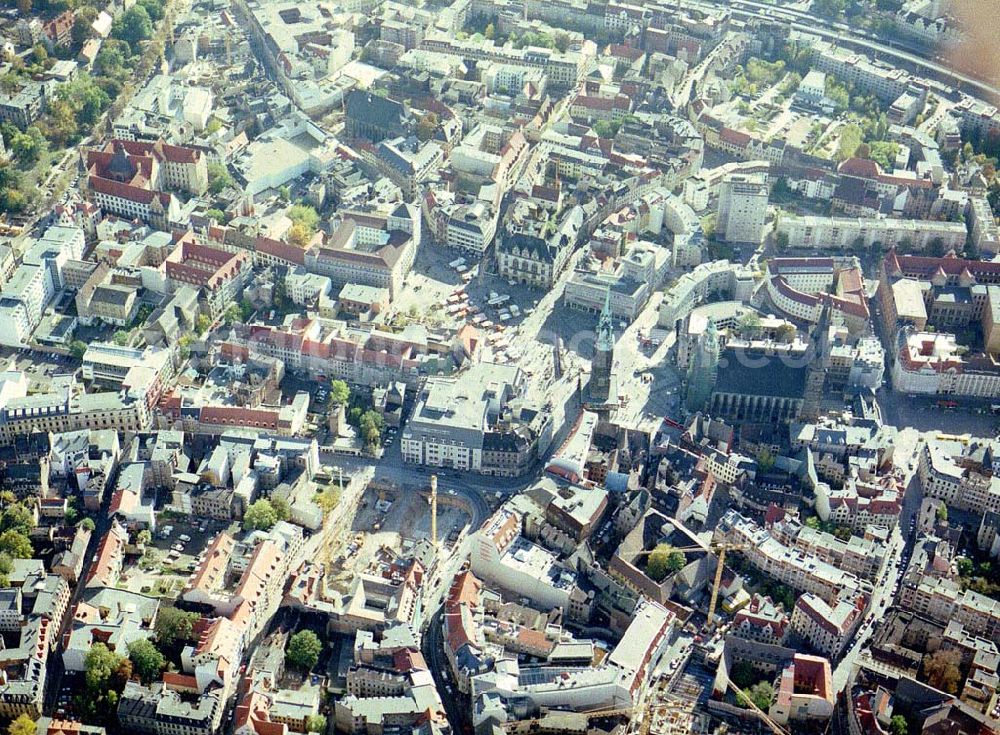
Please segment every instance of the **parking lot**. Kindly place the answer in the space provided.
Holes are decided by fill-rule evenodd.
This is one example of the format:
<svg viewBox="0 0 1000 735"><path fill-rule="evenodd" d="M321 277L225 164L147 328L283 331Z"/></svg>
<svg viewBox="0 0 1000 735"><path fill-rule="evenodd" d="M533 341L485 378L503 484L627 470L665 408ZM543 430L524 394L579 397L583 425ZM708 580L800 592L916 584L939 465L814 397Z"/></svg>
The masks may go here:
<svg viewBox="0 0 1000 735"><path fill-rule="evenodd" d="M25 348L1 348L0 353L0 359L8 365L13 358L16 369L24 371L29 381L29 389L38 392L45 392L50 385L53 377L61 375L70 375L76 372L80 362L73 357Z"/></svg>
<svg viewBox="0 0 1000 735"><path fill-rule="evenodd" d="M203 551L219 531L229 528L234 532L238 531L238 524L228 524L203 518L197 522L178 519L170 514L160 514L157 528L144 556L136 564L125 571L122 577L122 585L130 591L157 596L162 596L178 592L186 583L196 566Z"/></svg>

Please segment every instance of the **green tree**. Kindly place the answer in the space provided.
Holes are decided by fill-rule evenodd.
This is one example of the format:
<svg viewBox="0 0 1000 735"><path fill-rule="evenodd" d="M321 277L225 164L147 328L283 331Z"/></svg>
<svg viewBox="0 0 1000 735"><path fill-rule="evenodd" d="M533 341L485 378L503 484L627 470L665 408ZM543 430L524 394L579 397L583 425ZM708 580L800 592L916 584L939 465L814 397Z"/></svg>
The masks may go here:
<svg viewBox="0 0 1000 735"><path fill-rule="evenodd" d="M335 489L331 489L316 493L313 498L313 502L321 509L325 518L339 504L340 492Z"/></svg>
<svg viewBox="0 0 1000 735"><path fill-rule="evenodd" d="M360 418L360 426L362 434L366 442L370 446L376 446L380 440L382 431L384 427L384 421L381 415L377 412L373 410L368 410L363 413Z"/></svg>
<svg viewBox="0 0 1000 735"><path fill-rule="evenodd" d="M957 559L956 565L958 573L962 577L972 577L974 570L974 563L969 559L965 557L961 557Z"/></svg>
<svg viewBox="0 0 1000 735"><path fill-rule="evenodd" d="M20 89L22 85L21 79L16 73L5 73L0 79L0 91L3 91L5 94L12 95ZM3 136L9 145L11 138L10 134Z"/></svg>
<svg viewBox="0 0 1000 735"><path fill-rule="evenodd" d="M213 194L217 195L227 188L234 186L235 182L228 169L224 164L218 163L213 163L208 165L208 171L209 191Z"/></svg>
<svg viewBox="0 0 1000 735"><path fill-rule="evenodd" d="M112 37L127 42L136 50L139 43L152 37L153 33L153 26L152 21L146 9L140 5L135 5L120 16L114 23L112 29Z"/></svg>
<svg viewBox="0 0 1000 735"><path fill-rule="evenodd" d="M774 698L774 692L773 685L766 681L762 681L752 686L749 690L743 691L743 695L750 700L756 708L766 713L769 709ZM741 703L746 704L745 700L741 699Z"/></svg>
<svg viewBox="0 0 1000 735"><path fill-rule="evenodd" d="M82 529L86 531L92 532L96 529L96 525L92 518L85 518L80 521L79 526Z"/></svg>
<svg viewBox="0 0 1000 735"><path fill-rule="evenodd" d="M96 80L87 75L83 75L76 80L60 88L59 93L61 97L71 101L74 109L77 123L84 126L90 126L97 122L101 114L110 106L111 100L109 94L97 84Z"/></svg>
<svg viewBox="0 0 1000 735"><path fill-rule="evenodd" d="M923 679L930 686L952 695L957 694L962 678L960 669L961 655L959 651L954 649L946 650L940 649L936 652L924 656L922 663Z"/></svg>
<svg viewBox="0 0 1000 735"><path fill-rule="evenodd" d="M266 499L259 499L249 506L244 514L243 523L244 529L249 531L258 530L269 530L279 520L276 510L270 501Z"/></svg>
<svg viewBox="0 0 1000 735"><path fill-rule="evenodd" d="M350 397L350 390L346 382L342 380L334 380L330 382L329 391L330 401L335 405L346 405Z"/></svg>
<svg viewBox="0 0 1000 735"><path fill-rule="evenodd" d="M87 40L91 38L95 35L93 24L98 16L98 12L95 7L88 5L84 5L76 12L72 32L72 40L74 45L80 46Z"/></svg>
<svg viewBox="0 0 1000 735"><path fill-rule="evenodd" d="M110 689L112 682L112 677L120 670L119 666L122 658L116 654L103 643L95 643L87 653L84 660L85 672L85 682L88 693L93 696L102 696Z"/></svg>
<svg viewBox="0 0 1000 735"><path fill-rule="evenodd" d="M948 512L947 505L943 502L941 502L936 510L936 519L941 523L947 522L948 518Z"/></svg>
<svg viewBox="0 0 1000 735"><path fill-rule="evenodd" d="M310 715L306 717L306 728L307 732L322 733L326 731L327 723L326 717L322 715Z"/></svg>
<svg viewBox="0 0 1000 735"><path fill-rule="evenodd" d="M9 576L13 570L13 559L8 553L0 553L0 587L5 588L10 587L10 581Z"/></svg>
<svg viewBox="0 0 1000 735"><path fill-rule="evenodd" d="M22 714L12 721L8 727L8 735L36 735L37 731L37 726L33 719L26 714Z"/></svg>
<svg viewBox="0 0 1000 735"><path fill-rule="evenodd" d="M908 735L909 730L907 720L901 715L893 715L891 719L889 728L891 735Z"/></svg>
<svg viewBox="0 0 1000 735"><path fill-rule="evenodd" d="M164 15L164 4L159 0L137 0L137 4L145 9L151 20L155 23L163 19Z"/></svg>
<svg viewBox="0 0 1000 735"><path fill-rule="evenodd" d="M242 322L248 322L255 312L255 308L248 298L244 297L240 302Z"/></svg>
<svg viewBox="0 0 1000 735"><path fill-rule="evenodd" d="M303 227L309 232L310 236L315 233L318 227L320 219L319 215L316 210L312 206L304 204L296 204L289 208L287 215L294 225L298 225Z"/></svg>
<svg viewBox="0 0 1000 735"><path fill-rule="evenodd" d="M682 569L686 562L685 555L667 544L659 544L648 556L646 571L649 577L658 582L663 581L668 576Z"/></svg>
<svg viewBox="0 0 1000 735"><path fill-rule="evenodd" d="M852 123L841 127L840 134L836 156L837 161L844 161L854 156L858 148L862 142L862 131L858 126Z"/></svg>
<svg viewBox="0 0 1000 735"><path fill-rule="evenodd" d="M95 60L95 67L98 73L105 77L120 78L128 73L127 65L131 54L131 50L127 42L120 39L109 38L103 42L101 49Z"/></svg>
<svg viewBox="0 0 1000 735"><path fill-rule="evenodd" d="M57 98L50 104L47 118L44 124L46 134L48 138L56 147L61 148L74 141L78 138L78 126L76 118L76 112L72 104L66 100Z"/></svg>
<svg viewBox="0 0 1000 735"><path fill-rule="evenodd" d="M36 43L33 48L32 53L33 59L35 64L42 65L48 60L49 56L47 49L42 43Z"/></svg>
<svg viewBox="0 0 1000 735"><path fill-rule="evenodd" d="M116 330L113 335L113 340L116 345L123 346L127 346L130 341L130 333L125 330Z"/></svg>
<svg viewBox="0 0 1000 735"><path fill-rule="evenodd" d="M419 140L424 141L429 141L434 137L440 125L440 121L438 115L433 112L429 112L422 116L417 126L417 135Z"/></svg>
<svg viewBox="0 0 1000 735"><path fill-rule="evenodd" d="M221 210L216 208L211 208L205 211L205 216L210 219L211 219L220 224L224 224L226 221L226 217L225 213Z"/></svg>
<svg viewBox="0 0 1000 735"><path fill-rule="evenodd" d="M773 469L776 460L772 452L767 447L763 447L757 456L758 469L763 473L766 473Z"/></svg>
<svg viewBox="0 0 1000 735"><path fill-rule="evenodd" d="M842 112L848 109L850 105L850 97L847 89L834 78L828 75L825 91L825 96L831 101L838 112Z"/></svg>
<svg viewBox="0 0 1000 735"><path fill-rule="evenodd" d="M175 647L178 643L193 640L193 628L199 617L196 613L179 609L174 607L163 607L158 612L154 628L154 633L157 644L161 647L168 649Z"/></svg>
<svg viewBox="0 0 1000 735"><path fill-rule="evenodd" d="M734 665L730 672L730 681L740 689L745 689L753 685L757 679L757 672L751 663L746 660L741 660Z"/></svg>
<svg viewBox="0 0 1000 735"><path fill-rule="evenodd" d="M166 660L160 651L149 640L141 639L133 642L128 646L129 658L133 665L133 669L143 683L148 684L158 679L166 664Z"/></svg>
<svg viewBox="0 0 1000 735"><path fill-rule="evenodd" d="M37 525L35 518L31 510L23 504L18 503L8 504L0 516L0 531L14 530L26 535Z"/></svg>
<svg viewBox="0 0 1000 735"><path fill-rule="evenodd" d="M313 631L307 629L296 632L290 639L286 651L286 660L289 665L305 670L311 670L318 662L322 647L321 641Z"/></svg>
<svg viewBox="0 0 1000 735"><path fill-rule="evenodd" d="M88 347L87 343L80 340L74 340L70 345L69 349L71 354L78 359L82 359Z"/></svg>
<svg viewBox="0 0 1000 735"><path fill-rule="evenodd" d="M606 120L601 120L594 123L592 127L596 135L601 138L614 138L620 127L618 123Z"/></svg>
<svg viewBox="0 0 1000 735"><path fill-rule="evenodd" d="M179 354L182 360L186 360L190 357L191 351L191 345L193 342L193 337L189 334L184 334L179 337L178 342L178 346Z"/></svg>
<svg viewBox="0 0 1000 735"><path fill-rule="evenodd" d="M842 18L847 7L847 0L813 0L811 7L812 12L823 17L836 20Z"/></svg>
<svg viewBox="0 0 1000 735"><path fill-rule="evenodd" d="M308 228L301 224L296 223L291 226L287 233L286 238L289 243L299 248L303 249L307 248L315 233L310 231Z"/></svg>
<svg viewBox="0 0 1000 735"><path fill-rule="evenodd" d="M748 311L741 316L738 321L738 328L741 334L745 336L753 336L759 333L761 326L760 315L753 311Z"/></svg>
<svg viewBox="0 0 1000 735"><path fill-rule="evenodd" d="M900 149L897 143L889 141L876 141L870 144L870 152L869 157L885 170L891 170L894 166L895 158L899 153Z"/></svg>
<svg viewBox="0 0 1000 735"><path fill-rule="evenodd" d="M13 138L11 149L14 155L26 166L34 165L39 159L46 148L44 136L38 126L29 126L24 133L17 133Z"/></svg>
<svg viewBox="0 0 1000 735"><path fill-rule="evenodd" d="M792 342L797 334L796 328L790 324L783 324L776 330L776 336L778 340L784 343L788 343Z"/></svg>
<svg viewBox="0 0 1000 735"><path fill-rule="evenodd" d="M225 324L230 325L241 321L242 317L242 309L240 304L234 303L229 306L224 313L224 320Z"/></svg>
<svg viewBox="0 0 1000 735"><path fill-rule="evenodd" d="M205 335L209 330L212 323L210 317L204 314L200 314L196 319L195 328L199 335Z"/></svg>
<svg viewBox="0 0 1000 735"><path fill-rule="evenodd" d="M8 554L15 559L29 559L33 557L34 551L30 539L22 532L15 530L8 530L0 534L0 551Z"/></svg>
<svg viewBox="0 0 1000 735"><path fill-rule="evenodd" d="M273 496L269 500L274 510L278 521L287 521L291 516L291 512L290 507L287 501L281 497Z"/></svg>

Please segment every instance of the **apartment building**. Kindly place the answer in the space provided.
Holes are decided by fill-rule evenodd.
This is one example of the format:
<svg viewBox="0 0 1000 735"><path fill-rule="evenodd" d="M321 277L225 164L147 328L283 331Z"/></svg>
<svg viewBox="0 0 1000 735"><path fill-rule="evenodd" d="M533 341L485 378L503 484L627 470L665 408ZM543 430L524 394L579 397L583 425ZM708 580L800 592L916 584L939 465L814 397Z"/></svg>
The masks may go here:
<svg viewBox="0 0 1000 735"><path fill-rule="evenodd" d="M717 233L725 242L759 244L763 237L767 213L769 192L766 175L734 173L726 176L721 183L719 190Z"/></svg>
<svg viewBox="0 0 1000 735"><path fill-rule="evenodd" d="M930 220L916 220L889 218L862 218L807 216L782 216L775 231L780 235L787 236L789 247L795 248L829 250L849 250L861 248L870 248L877 243L886 248L898 247L904 250L927 251L933 246L947 250L963 251L967 237L967 231L964 223Z"/></svg>
<svg viewBox="0 0 1000 735"><path fill-rule="evenodd" d="M769 531L757 525L734 510L729 510L721 519L714 532L716 540L725 543L737 544L741 547L740 552L752 565L778 582L785 584L803 593L809 592L831 603L845 594L857 594L870 586L855 575L826 562L814 555L785 545L772 536Z"/></svg>
<svg viewBox="0 0 1000 735"><path fill-rule="evenodd" d="M968 436L942 436L926 440L920 454L917 473L924 495L944 502L950 506L980 514L1000 511L1000 458L1000 443L989 439L981 439Z"/></svg>
<svg viewBox="0 0 1000 735"><path fill-rule="evenodd" d="M832 605L816 595L806 592L798 598L792 613L790 624L790 630L800 637L814 650L832 660L838 659L852 639L857 626L861 623L867 602L864 597L839 599Z"/></svg>
<svg viewBox="0 0 1000 735"><path fill-rule="evenodd" d="M303 263L308 271L329 277L335 286L351 283L389 289L390 296L398 293L406 276L411 268L420 244L421 220L421 209L414 205L400 204L390 211L348 211L340 214L332 236L324 243L307 250Z"/></svg>

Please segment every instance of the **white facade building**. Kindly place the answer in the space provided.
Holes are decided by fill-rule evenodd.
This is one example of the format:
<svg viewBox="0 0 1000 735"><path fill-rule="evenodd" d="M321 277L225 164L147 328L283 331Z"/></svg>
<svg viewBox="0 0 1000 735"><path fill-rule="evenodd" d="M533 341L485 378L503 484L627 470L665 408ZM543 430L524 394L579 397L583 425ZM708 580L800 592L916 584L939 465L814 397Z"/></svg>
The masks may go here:
<svg viewBox="0 0 1000 735"><path fill-rule="evenodd" d="M769 192L765 175L758 174L731 174L725 177L720 188L717 233L724 241L731 242L759 244L763 237L767 213Z"/></svg>

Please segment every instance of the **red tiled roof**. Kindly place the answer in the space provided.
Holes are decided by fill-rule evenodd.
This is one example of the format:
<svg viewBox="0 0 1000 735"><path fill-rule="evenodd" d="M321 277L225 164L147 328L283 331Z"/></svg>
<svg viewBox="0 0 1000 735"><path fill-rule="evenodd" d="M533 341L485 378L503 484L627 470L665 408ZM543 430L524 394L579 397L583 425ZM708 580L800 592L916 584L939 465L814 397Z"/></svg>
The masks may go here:
<svg viewBox="0 0 1000 735"><path fill-rule="evenodd" d="M865 178L875 179L881 174L881 170L877 163L871 160L862 158L849 158L840 164L837 171L842 175Z"/></svg>
<svg viewBox="0 0 1000 735"><path fill-rule="evenodd" d="M197 162L201 156L201 151L193 148L168 144L161 140L154 142L123 140L116 139L109 142L105 149L113 151L113 145L121 144L130 155L141 156L150 156L174 163L181 163L192 164Z"/></svg>
<svg viewBox="0 0 1000 735"><path fill-rule="evenodd" d="M286 242L264 237L260 237L255 242L256 249L261 252L281 260L303 266L305 258L305 251L301 248Z"/></svg>
<svg viewBox="0 0 1000 735"><path fill-rule="evenodd" d="M749 134L734 130L724 126L719 133L719 137L722 142L736 146L744 147L750 144L752 138Z"/></svg>
<svg viewBox="0 0 1000 735"><path fill-rule="evenodd" d="M131 201L139 202L145 205L151 204L154 199L158 198L163 206L167 206L170 201L170 194L142 188L118 182L95 175L89 175L88 180L88 185L93 191Z"/></svg>

